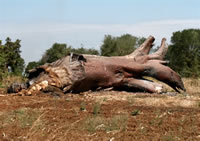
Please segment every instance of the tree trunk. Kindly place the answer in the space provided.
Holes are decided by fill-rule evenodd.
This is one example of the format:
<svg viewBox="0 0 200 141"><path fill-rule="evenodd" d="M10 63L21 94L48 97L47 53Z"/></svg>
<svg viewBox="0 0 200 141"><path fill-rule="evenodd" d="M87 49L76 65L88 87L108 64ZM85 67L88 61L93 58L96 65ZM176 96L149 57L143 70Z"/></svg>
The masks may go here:
<svg viewBox="0 0 200 141"><path fill-rule="evenodd" d="M149 36L145 42L131 54L124 56L108 57L92 55L80 55L71 53L71 55L58 60L50 64L46 64L38 67L35 69L30 71L29 76L29 82L30 86L28 89L28 94L31 94L39 90L44 90L46 87L51 86L61 89L64 93L71 92L77 93L81 92L91 90L103 89L111 87L115 89L119 89L131 91L143 91L153 93L158 93L162 92L162 85L156 83L142 78L145 76L149 76L157 79L169 85L175 90L179 92L178 88L185 91L185 89L182 80L178 74L168 67L163 65L167 63L167 61L162 61L167 51L168 46L167 46L165 37L163 38L159 50L152 54L148 54L150 50L153 45L154 40L155 40L153 36Z"/></svg>

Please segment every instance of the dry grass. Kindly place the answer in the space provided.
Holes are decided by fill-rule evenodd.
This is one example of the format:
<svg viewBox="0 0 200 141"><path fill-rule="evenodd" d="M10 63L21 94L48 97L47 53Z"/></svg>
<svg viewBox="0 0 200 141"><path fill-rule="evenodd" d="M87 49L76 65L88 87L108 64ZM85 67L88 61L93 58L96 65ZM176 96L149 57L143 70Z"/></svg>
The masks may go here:
<svg viewBox="0 0 200 141"><path fill-rule="evenodd" d="M100 113L101 111L101 104L98 102L94 104L93 109L93 114L96 115Z"/></svg>
<svg viewBox="0 0 200 141"><path fill-rule="evenodd" d="M32 125L37 119L40 114L40 112L32 109L26 108L21 108L8 112L3 113L0 115L1 125L2 128L8 126L16 125L21 128L25 128L33 126Z"/></svg>
<svg viewBox="0 0 200 141"><path fill-rule="evenodd" d="M108 132L115 131L125 131L126 127L126 123L128 119L128 115L116 115L110 118L106 118L102 116L93 116L89 117L84 120L83 121L82 126L83 130L87 130L89 133L93 133L97 131L104 131Z"/></svg>
<svg viewBox="0 0 200 141"><path fill-rule="evenodd" d="M4 139L11 140L11 139L18 140L112 140L110 139L119 140L161 140L165 141L170 140L193 140L200 138L199 131L199 122L200 116L199 112L200 108L199 79L183 79L187 91L187 95L180 94L172 95L160 94L138 93L110 91L91 92L87 92L80 95L68 94L58 98L54 98L42 95L43 96L17 97L1 97L0 112L0 134L2 134L0 140ZM175 93L172 89L170 93Z"/></svg>
<svg viewBox="0 0 200 141"><path fill-rule="evenodd" d="M0 91L0 95L2 92L2 94L7 92L7 88L13 83L20 83L25 82L25 78L24 78L21 76L14 76L10 75L8 76L2 79L4 80L0 81L0 86L1 90Z"/></svg>
<svg viewBox="0 0 200 141"><path fill-rule="evenodd" d="M182 78L184 85L187 91L187 93L191 95L192 94L199 94L200 96L200 78ZM164 87L164 92L175 92L172 88L165 84L153 78L149 77L145 77L146 79L154 81L154 82L162 84Z"/></svg>
<svg viewBox="0 0 200 141"><path fill-rule="evenodd" d="M162 83L166 92L167 93L160 94L156 94L140 93L136 93L120 92L120 94L119 94L115 91L101 92L101 94L96 93L92 95L87 96L87 93L85 96L86 99L89 99L99 101L102 99L106 99L107 100L103 102L105 103L109 103L109 101L128 101L130 106L133 105L151 106L158 107L186 107L192 107L190 108L200 107L199 105L200 101L200 79L188 78L183 78L183 80L185 87L187 91L185 92L180 93L180 94L175 92L174 90L165 84ZM156 81L157 83L161 83L162 82Z"/></svg>
<svg viewBox="0 0 200 141"><path fill-rule="evenodd" d="M188 94L193 95L200 96L200 78L183 78L183 81Z"/></svg>

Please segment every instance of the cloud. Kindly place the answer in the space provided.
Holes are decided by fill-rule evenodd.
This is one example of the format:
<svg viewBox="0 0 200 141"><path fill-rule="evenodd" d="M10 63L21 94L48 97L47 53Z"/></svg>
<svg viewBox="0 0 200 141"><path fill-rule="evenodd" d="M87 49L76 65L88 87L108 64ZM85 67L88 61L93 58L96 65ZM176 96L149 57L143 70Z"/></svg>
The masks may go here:
<svg viewBox="0 0 200 141"><path fill-rule="evenodd" d="M81 44L88 48L94 48L99 49L102 43L104 36L108 34L115 36L119 36L128 33L137 36L142 36L147 37L152 34L156 39L156 44L160 44L159 43L162 37L166 37L170 43L170 38L173 32L189 28L200 28L200 20L164 20L162 21L157 21L149 22L134 24L76 24L54 23L49 23L27 24L6 24L0 23L0 38L4 40L8 35L12 40L19 39L23 41L21 41L22 49L22 55L25 59L26 63L30 61L36 61L40 59L45 50L51 47L53 43L57 42L60 43L66 43L75 47L80 47Z"/></svg>
<svg viewBox="0 0 200 141"><path fill-rule="evenodd" d="M126 30L130 30L127 32L137 36L145 36L151 35L155 36L156 40L156 41L160 41L162 37L166 37L168 40L169 43L170 41L170 37L171 37L173 32L185 29L192 28L200 28L200 20L166 20L162 21L157 21L144 23L133 25Z"/></svg>

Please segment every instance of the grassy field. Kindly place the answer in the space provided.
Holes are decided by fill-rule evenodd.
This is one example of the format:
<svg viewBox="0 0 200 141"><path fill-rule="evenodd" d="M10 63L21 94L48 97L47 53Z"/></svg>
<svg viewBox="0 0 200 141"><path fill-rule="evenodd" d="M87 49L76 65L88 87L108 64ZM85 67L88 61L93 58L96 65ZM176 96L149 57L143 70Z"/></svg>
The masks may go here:
<svg viewBox="0 0 200 141"><path fill-rule="evenodd" d="M188 79L183 79L187 92L179 94L175 92L170 88L165 85L166 93L162 94L137 93L110 91L88 92L77 94L68 94L60 96L54 96L42 93L40 93L36 96L4 96L5 93L4 88L1 88L0 107L0 140L72 140L106 140L116 141L121 140L140 140L144 141L155 140L167 141L186 140L200 140L200 79ZM5 82L10 84L10 81Z"/></svg>

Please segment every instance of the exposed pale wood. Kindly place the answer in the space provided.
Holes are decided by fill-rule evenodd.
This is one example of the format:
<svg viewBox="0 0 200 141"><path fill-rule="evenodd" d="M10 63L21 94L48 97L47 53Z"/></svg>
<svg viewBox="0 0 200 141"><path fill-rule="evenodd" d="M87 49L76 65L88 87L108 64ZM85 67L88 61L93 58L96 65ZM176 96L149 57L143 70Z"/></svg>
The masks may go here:
<svg viewBox="0 0 200 141"><path fill-rule="evenodd" d="M138 48L132 53L126 56L134 58L138 56L140 56L147 55L152 47L153 45L153 43L155 39L153 36L149 36L142 45Z"/></svg>
<svg viewBox="0 0 200 141"><path fill-rule="evenodd" d="M149 55L149 58L152 59L157 59L161 60L164 59L165 56L167 52L168 48L168 46L166 42L166 38L163 38L161 42L161 45L159 49L154 53Z"/></svg>

